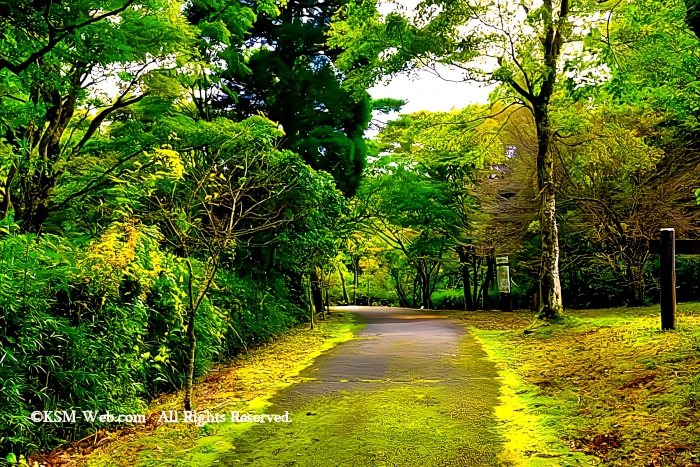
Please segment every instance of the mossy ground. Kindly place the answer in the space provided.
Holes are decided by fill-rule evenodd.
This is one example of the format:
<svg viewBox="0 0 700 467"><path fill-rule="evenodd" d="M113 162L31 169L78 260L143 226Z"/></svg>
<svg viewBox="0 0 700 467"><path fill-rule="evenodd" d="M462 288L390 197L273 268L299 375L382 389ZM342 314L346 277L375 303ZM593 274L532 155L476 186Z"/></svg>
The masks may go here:
<svg viewBox="0 0 700 467"><path fill-rule="evenodd" d="M531 317L519 314L504 321L488 314L462 315L465 324L472 326L474 333L501 371L504 385L504 404L495 413L510 423L509 433L523 432L516 427L520 418L534 416L538 434L550 440L558 438L573 452L586 454L580 465L637 466L699 466L700 452L700 304L680 304L677 330L665 333L659 330L659 307L573 311L558 325L536 327L531 334L523 334L523 325ZM508 439L517 445L518 437Z"/></svg>
<svg viewBox="0 0 700 467"><path fill-rule="evenodd" d="M350 313L331 314L329 321L321 321L312 332L303 325L289 332L273 343L253 350L231 364L223 366L206 377L197 387L198 410L208 409L218 412L227 412L234 410L261 413L269 404L269 399L282 389L300 380L299 373L311 364L319 355L340 343L351 339L362 326ZM182 410L182 394L165 395L153 403L149 412L149 423L144 427L130 427L109 433L103 432L95 435L99 446L82 455L71 449L60 453L61 460L68 465L82 466L189 465L203 465L187 463L188 457L205 456L213 451L224 452L233 448L232 441L250 428L251 424L226 423L216 428L212 425L198 427L193 424L156 424L155 420L164 410Z"/></svg>

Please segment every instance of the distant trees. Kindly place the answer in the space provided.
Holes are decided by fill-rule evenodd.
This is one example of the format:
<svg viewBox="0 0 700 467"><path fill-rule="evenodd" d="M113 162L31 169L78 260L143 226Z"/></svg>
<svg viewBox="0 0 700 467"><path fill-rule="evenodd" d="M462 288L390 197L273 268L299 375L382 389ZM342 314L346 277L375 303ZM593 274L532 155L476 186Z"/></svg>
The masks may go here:
<svg viewBox="0 0 700 467"><path fill-rule="evenodd" d="M471 257L474 248L476 229L474 224L480 215L476 205L477 201L471 194L477 171L483 164L484 154L477 149L475 132L466 132L485 120L479 108L460 112L431 114L426 112L403 116L387 125L378 136L381 153L378 160L371 165L354 201L359 219L358 229L387 246L389 250L374 256L382 259L387 268L400 303L404 306L415 305L433 309L432 296L440 282L449 275L459 274L467 285L465 295L471 299L471 281L476 285L477 268L472 264ZM458 256L461 270L455 271L453 265ZM418 291L418 301L414 302L415 291ZM470 267L474 272L474 279L470 274Z"/></svg>
<svg viewBox="0 0 700 467"><path fill-rule="evenodd" d="M374 14L368 2L350 5L339 16L344 20L333 24L333 41L346 49L337 62L351 70L350 79L361 84L422 68L439 76L449 67L462 71L464 80L495 84L491 119L505 129L515 116L527 135L518 142L507 143L501 134L491 140L502 142L495 150L504 153L512 143L516 156L532 162L532 167L506 162L505 170L494 174L493 182L479 186L483 210L492 217L488 228L504 237L513 234L527 244L519 246L530 251L536 243L541 255L539 261L529 260L527 268L537 268L541 287L541 318L556 318L563 310L559 271L559 223L564 221L569 241L573 241L573 215L578 221L612 223L622 212L655 210L652 201L667 190L666 186L678 185L681 195L665 197L673 200L676 220L665 219L687 232L694 215L687 202L697 198L697 190L684 172L670 172L665 168L671 159L688 161L685 171L695 162L698 117L696 89L697 37L693 30L698 6L695 1L653 2L594 2L585 0L530 2L500 2L467 0L454 2L420 2L413 12L398 10L383 16ZM654 152L661 151L665 154L633 182L634 188L609 198L611 179L621 180L619 161L610 164L604 176L599 165L580 155L600 144L620 158L626 150L599 132L615 126L607 120L591 134L573 121L596 126L594 115L610 102L663 112L664 118L648 136L637 136L638 127L629 122L616 129ZM599 252L630 294L629 303L641 303L643 290L640 267L649 260L642 237L628 238L631 232L608 233L596 240L598 246L605 244L607 253ZM592 188L579 180L574 183L573 174L587 166L606 183L585 200L582 191ZM515 190L505 199L495 187L510 183ZM532 196L538 199L538 219L532 218ZM351 64L362 58L369 66L354 70ZM675 125L683 129L673 134L660 129ZM524 108L531 115L529 122L517 108ZM663 214L651 224L662 222Z"/></svg>
<svg viewBox="0 0 700 467"><path fill-rule="evenodd" d="M379 73L394 74L425 66L439 76L444 64L463 71L464 80L500 84L499 91L492 98L509 106L523 106L530 110L537 130L537 174L540 209L539 227L542 256L540 278L544 291L544 306L540 315L546 319L554 319L563 313L559 272L559 252L556 208L557 182L553 146L558 132L551 122L552 100L560 86L560 71L563 65L576 62L571 50L565 50L565 44L573 42L584 45L586 34L574 27L574 18L584 19L598 8L593 2L585 1L503 2L465 0L453 2L420 2L411 18L399 12L379 18L361 6L351 10L347 21L335 26L336 41L348 48L347 57L365 56ZM371 72L360 72L359 81L376 78ZM362 19L352 17L353 13Z"/></svg>
<svg viewBox="0 0 700 467"><path fill-rule="evenodd" d="M494 255L510 255L516 301L521 306L542 306L531 299L542 294L536 279L541 265L537 169L538 141L536 125L527 109L507 109L502 113L476 107L450 113L421 113L405 115L389 123L377 137L382 153L370 168L354 202L365 216L360 228L370 240L386 245L386 252L371 248L365 253L381 263L398 305L446 306L473 309L478 306L489 307L489 289L493 286ZM553 144L562 230L564 302L583 307L593 303L625 303L632 306L645 304L654 296L653 260L648 247L663 226L673 225L682 236L693 237L700 232L700 212L695 193L700 184L699 152L686 142L683 129L666 127L662 116L623 104L592 106L575 103L552 112L553 123L565 137ZM410 298L413 285L418 285L420 298L416 303ZM459 299L449 294L459 291Z"/></svg>

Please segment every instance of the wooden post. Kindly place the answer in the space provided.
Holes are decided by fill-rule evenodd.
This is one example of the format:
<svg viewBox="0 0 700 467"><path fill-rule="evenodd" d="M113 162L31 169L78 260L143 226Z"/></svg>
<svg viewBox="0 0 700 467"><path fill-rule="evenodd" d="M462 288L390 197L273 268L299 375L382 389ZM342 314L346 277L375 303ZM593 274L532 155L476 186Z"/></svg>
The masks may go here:
<svg viewBox="0 0 700 467"><path fill-rule="evenodd" d="M675 261L675 231L671 228L666 228L660 230L660 293L661 315L661 326L662 330L670 330L675 329L676 321L676 284Z"/></svg>

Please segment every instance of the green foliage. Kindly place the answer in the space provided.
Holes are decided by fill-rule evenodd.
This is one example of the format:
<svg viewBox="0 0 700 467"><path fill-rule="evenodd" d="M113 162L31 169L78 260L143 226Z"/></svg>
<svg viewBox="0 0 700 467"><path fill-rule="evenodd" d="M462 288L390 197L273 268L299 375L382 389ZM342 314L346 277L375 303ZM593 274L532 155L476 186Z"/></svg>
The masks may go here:
<svg viewBox="0 0 700 467"><path fill-rule="evenodd" d="M687 390L687 400L690 406L697 406L700 402L700 375L695 375L692 380Z"/></svg>
<svg viewBox="0 0 700 467"><path fill-rule="evenodd" d="M177 390L188 380L189 344L196 340L194 375L204 375L211 365L266 342L306 318L303 284L312 271L335 296L342 294L341 280L358 303L464 309L463 287L485 307L493 307L499 295L493 283L493 256L509 254L514 305L529 308L542 276L543 222L537 220L541 191L539 142L553 158L550 187L556 187L564 295L567 306L587 307L655 300L659 262L648 255L648 242L661 226L674 226L682 236L697 237L699 213L697 5L695 0L612 2L579 1L560 18L550 2L423 1L413 10L380 15L375 1L328 0L310 7L304 1L140 0L63 1L59 2L0 2L0 342L0 453L28 453L85 435L98 426L35 426L27 417L34 409L136 412L158 392ZM373 142L363 139L372 114L400 112L403 99L371 99L365 89L383 79L427 65L437 70L448 64L464 71L463 79L497 84L491 104L447 112L419 112L390 121ZM691 258L678 258L679 300L698 300L700 263Z"/></svg>
<svg viewBox="0 0 700 467"><path fill-rule="evenodd" d="M53 236L13 235L5 237L1 243L0 297L3 313L0 317L2 357L1 371L3 415L0 421L0 444L6 449L12 446L21 452L51 445L70 435L80 437L95 427L81 422L77 433L71 426L51 425L39 431L28 417L31 412L44 407L57 410L75 409L130 413L141 410L147 400L162 391L179 388L184 380L187 357L184 341L187 291L185 287L188 271L182 260L163 251L155 240L152 229L139 224L115 223L97 240L71 239ZM285 283L279 281L274 288L256 281L237 278L235 273L222 271L217 279L216 288L200 308L197 322L198 350L196 374L205 374L212 363L241 352L249 346L265 342L298 322L303 315L285 294Z"/></svg>
<svg viewBox="0 0 700 467"><path fill-rule="evenodd" d="M281 140L282 147L295 151L315 169L325 171L333 175L340 190L351 196L357 188L367 155L363 133L368 128L373 103L364 89L348 89L333 61L340 51L331 47L327 42L328 20L348 0L330 0L310 7L304 2L293 0L282 3L255 1L246 6L205 1L195 1L188 4L185 11L189 20L201 29L200 52L212 65L213 73L210 79L200 81L200 86L206 87L213 104L204 114L201 104L198 110L201 118L212 118L212 112L238 119L263 113L283 128L285 135ZM247 48L245 55L239 52L244 44L262 44Z"/></svg>
<svg viewBox="0 0 700 467"><path fill-rule="evenodd" d="M459 309L463 309L464 305L464 294L463 289L456 290L452 289L448 289L444 290L441 290L434 293L431 298L437 309L450 309L454 310Z"/></svg>

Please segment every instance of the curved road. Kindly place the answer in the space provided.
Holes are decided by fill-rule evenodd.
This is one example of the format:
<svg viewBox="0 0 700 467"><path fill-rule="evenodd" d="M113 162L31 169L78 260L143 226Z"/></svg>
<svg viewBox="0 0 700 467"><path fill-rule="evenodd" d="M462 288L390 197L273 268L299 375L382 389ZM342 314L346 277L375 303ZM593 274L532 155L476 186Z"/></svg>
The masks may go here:
<svg viewBox="0 0 700 467"><path fill-rule="evenodd" d="M355 339L339 345L317 359L312 366L301 372L304 382L288 387L275 398L266 413L279 415L289 410L292 423L273 423L257 424L245 433L233 451L219 456L214 465L337 467L372 466L506 466L496 458L501 449L501 441L495 429L493 410L499 394L495 368L462 324L426 310L372 307L337 307L332 312L354 312L366 325Z"/></svg>

